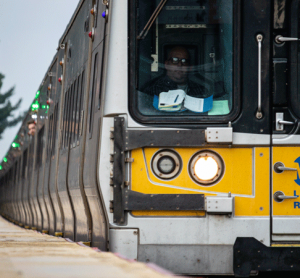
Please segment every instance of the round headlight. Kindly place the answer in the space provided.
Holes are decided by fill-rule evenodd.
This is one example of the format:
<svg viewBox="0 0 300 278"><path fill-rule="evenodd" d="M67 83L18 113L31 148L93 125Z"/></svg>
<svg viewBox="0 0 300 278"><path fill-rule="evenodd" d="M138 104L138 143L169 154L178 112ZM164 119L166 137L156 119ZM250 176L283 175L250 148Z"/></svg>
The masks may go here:
<svg viewBox="0 0 300 278"><path fill-rule="evenodd" d="M204 185L209 185L216 182L223 176L224 170L224 163L221 157L217 153L210 151L202 151L195 154L190 161L189 170L192 177L197 183Z"/></svg>
<svg viewBox="0 0 300 278"><path fill-rule="evenodd" d="M169 174L173 172L176 166L176 162L175 161L172 157L168 156L163 156L158 160L157 164L158 170L164 174Z"/></svg>
<svg viewBox="0 0 300 278"><path fill-rule="evenodd" d="M182 163L180 157L175 151L167 150L161 150L156 153L155 154L152 159L152 170L155 175L160 178L165 179L170 179L175 177L180 172L182 165Z"/></svg>

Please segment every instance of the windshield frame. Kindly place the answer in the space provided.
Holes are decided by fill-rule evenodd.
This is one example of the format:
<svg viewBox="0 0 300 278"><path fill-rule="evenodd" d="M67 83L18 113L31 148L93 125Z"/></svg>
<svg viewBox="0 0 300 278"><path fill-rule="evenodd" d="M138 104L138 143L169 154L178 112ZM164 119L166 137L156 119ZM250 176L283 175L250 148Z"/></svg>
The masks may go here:
<svg viewBox="0 0 300 278"><path fill-rule="evenodd" d="M182 116L182 115L177 116L173 113L172 116L167 112L165 116L155 115L147 116L139 112L138 105L138 101L136 96L137 86L138 54L138 39L137 41L138 33L138 11L137 9L138 1L134 0L129 0L128 19L128 79L128 109L130 114L134 120L142 124L175 126L173 125L186 124L197 126L212 124L218 124L222 123L224 124L234 120L239 115L241 106L241 63L242 49L241 45L242 41L241 32L242 28L241 26L242 22L241 15L241 1L237 0L233 0L233 38L232 36L233 44L233 57L232 55L233 63L232 108L229 114L225 115L215 116L203 115L199 116L199 114Z"/></svg>

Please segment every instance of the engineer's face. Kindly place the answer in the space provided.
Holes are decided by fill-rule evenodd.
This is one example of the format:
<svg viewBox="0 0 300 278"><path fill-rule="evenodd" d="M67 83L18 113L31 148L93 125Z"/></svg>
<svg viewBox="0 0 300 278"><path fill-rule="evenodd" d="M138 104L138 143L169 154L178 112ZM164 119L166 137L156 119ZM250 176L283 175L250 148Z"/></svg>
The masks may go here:
<svg viewBox="0 0 300 278"><path fill-rule="evenodd" d="M188 51L184 48L182 47L178 47L173 49L172 49L169 55L167 60L165 62L166 73L168 77L179 85L183 85L186 84L187 80L188 72L190 69L190 63L189 59L190 59Z"/></svg>
<svg viewBox="0 0 300 278"><path fill-rule="evenodd" d="M34 136L35 132L35 129L36 127L34 123L32 123L28 125L28 130L29 128L28 134Z"/></svg>

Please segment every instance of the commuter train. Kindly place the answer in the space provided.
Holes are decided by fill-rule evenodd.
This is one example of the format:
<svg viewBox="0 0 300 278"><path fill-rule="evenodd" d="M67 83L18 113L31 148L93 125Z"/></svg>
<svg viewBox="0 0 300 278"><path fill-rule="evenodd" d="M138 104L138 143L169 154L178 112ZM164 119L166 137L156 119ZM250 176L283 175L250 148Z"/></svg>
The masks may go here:
<svg viewBox="0 0 300 278"><path fill-rule="evenodd" d="M40 85L26 117L0 168L0 211L4 217L23 227L85 243L105 251L117 252L129 258L144 262L151 262L177 273L187 275L225 275L248 276L263 271L300 271L300 237L300 129L300 64L299 35L300 29L299 0L256 1L252 0L81 0L58 45L57 51ZM35 136L28 135L27 122L33 119L37 122Z"/></svg>

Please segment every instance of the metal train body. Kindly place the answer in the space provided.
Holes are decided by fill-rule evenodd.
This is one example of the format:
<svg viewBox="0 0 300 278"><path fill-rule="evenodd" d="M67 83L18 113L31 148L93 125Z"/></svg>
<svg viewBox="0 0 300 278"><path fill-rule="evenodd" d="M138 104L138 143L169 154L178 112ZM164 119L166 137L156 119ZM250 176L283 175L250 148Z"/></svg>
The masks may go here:
<svg viewBox="0 0 300 278"><path fill-rule="evenodd" d="M35 112L30 109L15 140L20 146L10 148L0 170L1 214L22 226L76 241L81 241L105 251L117 252L129 258L155 263L176 273L196 275L201 274L218 274L246 276L262 271L299 270L300 212L299 190L300 132L298 42L286 38L299 38L299 0L256 1L252 0L169 0L163 4L159 1L141 0L86 0L80 2L59 44L57 51L40 85L34 103L40 106ZM213 113L173 112L157 111L152 104L152 97L142 92L149 82L163 75L171 48L179 45L188 49L194 66L189 78L201 78L204 89L214 94ZM218 175L206 182L197 177L196 162L201 158L213 157L218 164ZM159 4L163 5L160 14L155 18L147 33L140 33ZM37 120L35 137L28 136L26 122L32 118ZM223 88L217 96L217 85ZM219 108L226 103L226 110Z"/></svg>

